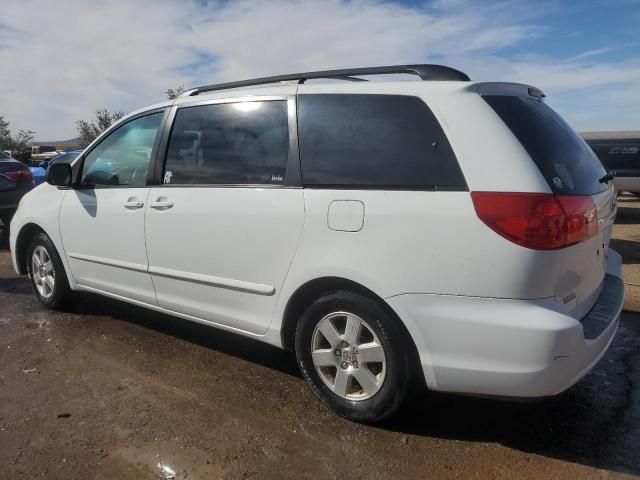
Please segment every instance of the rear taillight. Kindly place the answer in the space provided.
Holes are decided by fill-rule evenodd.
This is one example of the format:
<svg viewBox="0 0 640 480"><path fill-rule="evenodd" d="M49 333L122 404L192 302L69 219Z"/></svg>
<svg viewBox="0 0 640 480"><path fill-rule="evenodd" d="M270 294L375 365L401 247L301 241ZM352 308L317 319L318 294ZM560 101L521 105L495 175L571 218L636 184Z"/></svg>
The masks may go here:
<svg viewBox="0 0 640 480"><path fill-rule="evenodd" d="M472 192L471 195L477 215L486 225L505 238L519 245L536 250L550 250L563 248L583 241L595 235L598 231L597 211L593 200L587 196L578 196L528 193Z"/></svg>
<svg viewBox="0 0 640 480"><path fill-rule="evenodd" d="M18 183L33 183L33 177L31 171L28 169L20 169L22 170L17 170L4 172L4 176L5 175L10 178L13 182Z"/></svg>

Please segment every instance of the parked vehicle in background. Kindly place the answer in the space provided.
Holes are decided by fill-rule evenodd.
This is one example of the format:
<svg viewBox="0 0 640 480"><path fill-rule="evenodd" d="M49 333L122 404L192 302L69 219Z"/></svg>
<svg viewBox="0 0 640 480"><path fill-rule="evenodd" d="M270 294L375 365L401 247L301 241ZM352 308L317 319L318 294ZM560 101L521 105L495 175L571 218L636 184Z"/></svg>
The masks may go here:
<svg viewBox="0 0 640 480"><path fill-rule="evenodd" d="M32 174L29 168L22 163L14 159L2 152L0 155L0 220L8 227L12 216L15 211L22 196L35 186Z"/></svg>
<svg viewBox="0 0 640 480"><path fill-rule="evenodd" d="M634 132L607 132L582 134L586 142L596 154L606 169L615 174L614 183L618 192L627 191L636 195L640 195L640 131Z"/></svg>
<svg viewBox="0 0 640 480"><path fill-rule="evenodd" d="M36 161L50 159L60 154L60 153L55 146L32 146L31 155L31 160Z"/></svg>
<svg viewBox="0 0 640 480"><path fill-rule="evenodd" d="M74 290L93 292L245 335L295 352L302 375L316 396L342 416L361 421L377 421L394 413L420 382L435 390L484 395L533 398L558 394L573 385L599 361L615 335L624 298L620 256L608 247L616 212L615 191L594 151L545 103L539 89L521 84L470 81L463 72L434 64L305 73L195 88L173 100L137 111L111 126L81 154L72 166L54 163L47 172L48 183L26 196L11 224L10 242L15 271L29 275L36 298L47 308L59 308ZM353 81L355 77L402 73L417 74L423 81Z"/></svg>
<svg viewBox="0 0 640 480"><path fill-rule="evenodd" d="M54 163L62 162L71 164L82 152L82 150L71 150L69 151L63 152L58 155L46 160L44 160L37 165L45 169L50 165Z"/></svg>
<svg viewBox="0 0 640 480"><path fill-rule="evenodd" d="M53 164L62 162L71 164L82 152L82 150L76 150L64 152L50 159L41 161L36 167L30 167L31 172L32 172L35 184L37 185L44 182L47 168Z"/></svg>

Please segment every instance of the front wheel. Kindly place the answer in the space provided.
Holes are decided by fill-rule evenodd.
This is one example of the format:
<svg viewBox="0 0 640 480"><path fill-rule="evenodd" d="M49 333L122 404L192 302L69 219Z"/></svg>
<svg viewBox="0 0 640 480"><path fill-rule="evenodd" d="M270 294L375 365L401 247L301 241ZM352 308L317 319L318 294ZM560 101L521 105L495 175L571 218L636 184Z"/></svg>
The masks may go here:
<svg viewBox="0 0 640 480"><path fill-rule="evenodd" d="M380 303L357 293L345 291L338 291L323 296L311 304L303 314L296 331L296 354L301 373L315 395L325 404L340 415L356 421L369 422L379 421L393 414L404 401L414 384L411 372L414 359L411 340L399 324Z"/></svg>
<svg viewBox="0 0 640 480"><path fill-rule="evenodd" d="M58 309L67 301L71 294L63 264L57 251L50 238L45 233L39 233L34 237L29 246L27 253L27 270L31 283L33 291L40 302L46 307L52 309Z"/></svg>

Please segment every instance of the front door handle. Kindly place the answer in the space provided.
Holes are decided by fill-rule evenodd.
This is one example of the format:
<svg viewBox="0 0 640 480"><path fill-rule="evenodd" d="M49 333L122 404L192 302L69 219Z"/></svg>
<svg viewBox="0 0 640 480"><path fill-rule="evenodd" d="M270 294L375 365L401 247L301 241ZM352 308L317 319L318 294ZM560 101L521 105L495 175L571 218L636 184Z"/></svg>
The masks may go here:
<svg viewBox="0 0 640 480"><path fill-rule="evenodd" d="M174 204L173 201L170 200L165 197L159 197L154 201L150 202L149 205L150 207L155 209L162 210L171 208Z"/></svg>
<svg viewBox="0 0 640 480"><path fill-rule="evenodd" d="M144 203L136 198L134 197L130 197L123 205L125 208L130 209L138 209L143 207Z"/></svg>

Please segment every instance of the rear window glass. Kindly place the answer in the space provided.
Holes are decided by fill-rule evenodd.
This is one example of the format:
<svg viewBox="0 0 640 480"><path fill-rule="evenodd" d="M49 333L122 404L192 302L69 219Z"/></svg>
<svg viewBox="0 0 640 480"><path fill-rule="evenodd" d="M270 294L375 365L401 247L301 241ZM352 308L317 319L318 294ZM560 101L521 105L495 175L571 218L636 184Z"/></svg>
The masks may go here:
<svg viewBox="0 0 640 480"><path fill-rule="evenodd" d="M566 194L590 195L603 191L607 188L607 184L598 181L607 173L598 158L581 137L577 135L559 115L545 103L534 98L514 96L484 96L485 100L501 118L517 138L534 161L554 193Z"/></svg>
<svg viewBox="0 0 640 480"><path fill-rule="evenodd" d="M306 186L418 189L422 188L456 190L466 190L466 184L453 151L439 123L427 105L419 97L390 95L328 94L318 95L309 94L298 97L299 135L303 182Z"/></svg>

